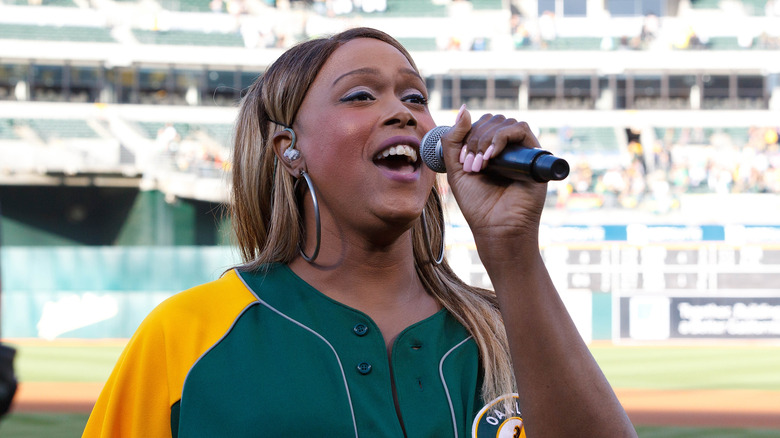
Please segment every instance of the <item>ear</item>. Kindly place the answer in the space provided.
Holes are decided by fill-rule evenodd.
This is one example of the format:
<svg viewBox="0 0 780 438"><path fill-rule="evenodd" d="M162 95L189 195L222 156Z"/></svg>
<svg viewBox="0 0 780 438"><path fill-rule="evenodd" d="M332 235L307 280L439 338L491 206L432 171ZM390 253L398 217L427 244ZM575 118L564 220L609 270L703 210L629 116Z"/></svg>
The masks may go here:
<svg viewBox="0 0 780 438"><path fill-rule="evenodd" d="M291 160L285 156L285 151L292 146L294 148L298 147L295 140L295 135L291 128L287 128L274 134L272 138L274 152L276 155L278 161L285 170L294 177L297 178L301 176L301 170L306 170L305 162L302 152L297 160Z"/></svg>

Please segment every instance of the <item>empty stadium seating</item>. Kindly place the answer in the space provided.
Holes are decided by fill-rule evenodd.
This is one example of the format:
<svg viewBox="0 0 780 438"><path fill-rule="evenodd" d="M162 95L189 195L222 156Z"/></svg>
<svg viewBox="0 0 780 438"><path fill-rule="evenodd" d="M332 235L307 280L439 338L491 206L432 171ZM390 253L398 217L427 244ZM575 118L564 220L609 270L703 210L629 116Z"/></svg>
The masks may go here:
<svg viewBox="0 0 780 438"><path fill-rule="evenodd" d="M234 127L230 124L208 123L181 123L177 122L172 124L174 128L181 138L187 138L189 135L198 131L202 131L219 144L223 146L228 146ZM165 127L166 123L161 122L139 121L133 122L139 129L139 131L144 138L152 139L156 138L161 129Z"/></svg>
<svg viewBox="0 0 780 438"><path fill-rule="evenodd" d="M740 146L747 144L750 136L749 127L742 127L714 127L692 128L684 128L676 127L672 128L664 127L658 127L654 128L654 133L656 137L670 144L681 142L681 141L689 144L704 143L709 143L714 134L726 134L733 144Z"/></svg>
<svg viewBox="0 0 780 438"><path fill-rule="evenodd" d="M210 10L209 4L211 0L160 0L159 2L162 7L169 10L187 12L209 12Z"/></svg>
<svg viewBox="0 0 780 438"><path fill-rule="evenodd" d="M389 17L440 17L446 16L447 10L445 5L437 4L430 0L387 0L387 8L382 16Z"/></svg>
<svg viewBox="0 0 780 438"><path fill-rule="evenodd" d="M556 135L560 141L556 148L562 152L580 154L597 153L620 153L620 143L615 133L615 128L611 127L544 127L540 129L540 135Z"/></svg>
<svg viewBox="0 0 780 438"><path fill-rule="evenodd" d="M241 35L237 33L205 32L182 30L173 30L157 31L137 29L133 29L132 33L139 42L143 44L178 45L207 46L244 46L244 41Z"/></svg>
<svg viewBox="0 0 780 438"><path fill-rule="evenodd" d="M79 26L52 26L10 23L0 23L0 40L4 39L52 41L95 42L116 42L112 36L108 28Z"/></svg>
<svg viewBox="0 0 780 438"><path fill-rule="evenodd" d="M54 139L74 138L85 139L99 138L99 136L89 125L86 120L80 119L40 119L39 118L26 120L26 122L43 140L48 141Z"/></svg>
<svg viewBox="0 0 780 438"><path fill-rule="evenodd" d="M14 123L12 119L0 119L0 140L6 140L17 139L18 137L13 130L13 123Z"/></svg>
<svg viewBox="0 0 780 438"><path fill-rule="evenodd" d="M408 37L406 38L398 38L399 42L409 51L433 51L437 50L437 45L436 38L430 37Z"/></svg>
<svg viewBox="0 0 780 438"><path fill-rule="evenodd" d="M76 3L72 0L40 0L39 5L42 6L65 7L77 7ZM15 5L31 5L35 3L33 1L27 0L4 0L4 4Z"/></svg>

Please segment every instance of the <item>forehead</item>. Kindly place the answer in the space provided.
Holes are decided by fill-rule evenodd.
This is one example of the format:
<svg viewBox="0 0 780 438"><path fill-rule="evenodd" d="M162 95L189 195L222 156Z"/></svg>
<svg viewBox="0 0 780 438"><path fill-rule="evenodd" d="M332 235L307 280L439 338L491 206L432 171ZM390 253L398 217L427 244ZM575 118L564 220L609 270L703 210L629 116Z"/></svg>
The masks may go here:
<svg viewBox="0 0 780 438"><path fill-rule="evenodd" d="M345 43L333 52L322 68L317 77L318 80L330 80L326 83L331 83L342 74L361 68L368 67L379 69L389 68L395 71L402 68L414 71L414 69L408 60L398 49L383 41L371 38L358 38Z"/></svg>

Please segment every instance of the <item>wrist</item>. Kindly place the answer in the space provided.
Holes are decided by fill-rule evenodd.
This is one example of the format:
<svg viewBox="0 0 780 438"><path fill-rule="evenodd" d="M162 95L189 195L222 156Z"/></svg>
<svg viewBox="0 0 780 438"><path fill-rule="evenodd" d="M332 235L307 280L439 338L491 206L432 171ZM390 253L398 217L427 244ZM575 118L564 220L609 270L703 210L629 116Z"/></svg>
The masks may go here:
<svg viewBox="0 0 780 438"><path fill-rule="evenodd" d="M475 242L480 259L486 270L508 268L514 270L522 269L526 267L533 269L539 264L543 264L539 246L538 229L532 230L518 230L513 233L506 233L474 234Z"/></svg>

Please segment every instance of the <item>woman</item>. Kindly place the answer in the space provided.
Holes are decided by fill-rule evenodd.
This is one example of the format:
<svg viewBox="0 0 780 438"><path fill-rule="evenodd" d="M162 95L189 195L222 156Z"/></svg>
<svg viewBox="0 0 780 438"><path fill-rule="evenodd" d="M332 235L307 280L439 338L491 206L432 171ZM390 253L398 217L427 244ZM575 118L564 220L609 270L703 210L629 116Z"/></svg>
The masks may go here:
<svg viewBox="0 0 780 438"><path fill-rule="evenodd" d="M232 211L238 244L246 263L214 282L174 296L152 312L129 343L93 411L84 436L418 436L514 436L635 436L633 428L571 321L550 280L539 253L537 234L546 188L542 183L492 180L479 172L510 141L537 148L537 142L526 124L499 116L485 116L472 125L470 114L463 107L452 130L443 138L449 183L472 230L482 260L495 288L495 293L465 286L441 259L443 220L433 172L419 163L419 139L435 125L426 106L427 90L410 56L398 42L380 31L362 28L298 45L281 56L251 88L243 101L237 123L233 166ZM517 390L517 398L501 398Z"/></svg>

